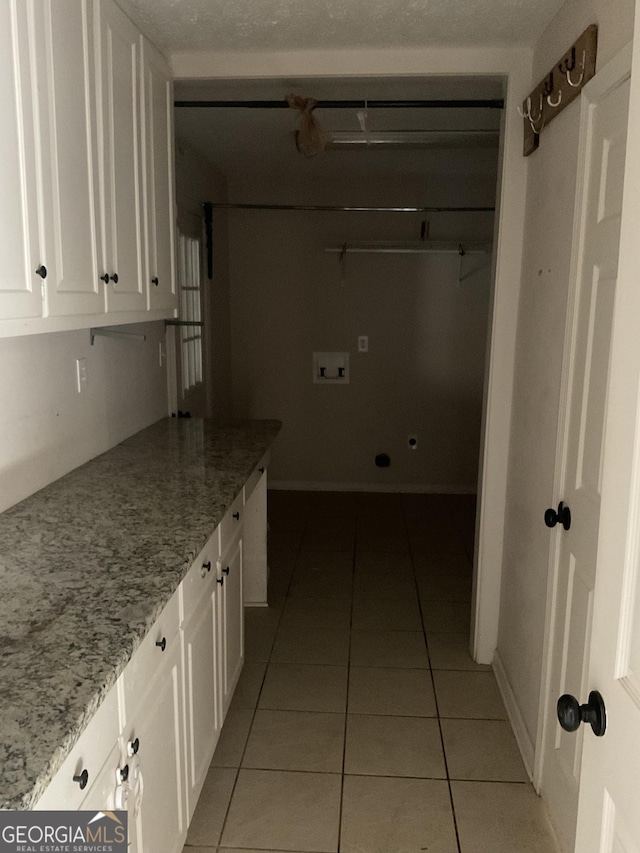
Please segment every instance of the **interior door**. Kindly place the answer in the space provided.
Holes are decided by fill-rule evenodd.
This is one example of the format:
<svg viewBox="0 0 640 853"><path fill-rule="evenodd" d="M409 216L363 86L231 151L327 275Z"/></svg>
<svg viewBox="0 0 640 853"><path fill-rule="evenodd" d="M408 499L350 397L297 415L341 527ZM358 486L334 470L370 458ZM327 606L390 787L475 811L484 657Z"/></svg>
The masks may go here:
<svg viewBox="0 0 640 853"><path fill-rule="evenodd" d="M640 289L637 282L640 265L640 242L638 232L640 209L640 42L633 50L628 139L621 227L618 284L613 319L610 380L605 431L602 485L602 500L588 688L600 691L606 703L608 722L604 737L594 737L589 730L585 734L576 847L580 853L633 853L640 850L640 810L637 803L640 786L640 589L638 582L640 530L640 351L638 328L640 313ZM640 22L640 7L636 7L636 33Z"/></svg>
<svg viewBox="0 0 640 853"><path fill-rule="evenodd" d="M564 414L561 413L561 450L557 498L570 510L570 517L555 509L554 545L553 606L549 691L545 714L544 766L541 790L564 850L574 850L584 730L568 732L561 728L556 719L556 703L561 694L570 694L581 700L587 692L589 656L601 503L604 426L607 397L614 300L616 294L629 93L629 63L623 58L602 70L590 85L585 87L580 137L579 180L572 282L568 312L563 383Z"/></svg>

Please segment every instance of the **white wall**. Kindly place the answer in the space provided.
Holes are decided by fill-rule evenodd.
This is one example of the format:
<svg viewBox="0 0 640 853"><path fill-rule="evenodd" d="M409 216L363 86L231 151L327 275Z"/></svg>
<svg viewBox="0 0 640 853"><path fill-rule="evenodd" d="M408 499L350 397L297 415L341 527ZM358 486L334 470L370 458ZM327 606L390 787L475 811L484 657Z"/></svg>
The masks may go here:
<svg viewBox="0 0 640 853"><path fill-rule="evenodd" d="M146 341L96 337L94 346L90 345L89 330L0 339L0 512L167 414L166 368L159 365L159 344L165 340L164 322L127 326L126 330L146 334ZM86 357L88 380L87 394L79 395L76 388L76 361Z"/></svg>
<svg viewBox="0 0 640 853"><path fill-rule="evenodd" d="M531 755L536 741L543 655L550 535L543 522L544 509L552 504L559 398L574 212L580 103L575 100L542 133L539 150L529 157L525 239L516 352L511 441L510 451L498 654L524 726L522 734L528 741ZM608 3L571 0L563 6L535 48L532 83L537 83L589 23L599 23L598 67L602 67L627 41L633 30L633 0L617 0Z"/></svg>
<svg viewBox="0 0 640 853"><path fill-rule="evenodd" d="M230 251L232 323L233 415L282 419L284 427L272 455L270 483L312 487L391 488L408 487L433 491L476 491L491 257L466 257L463 274L484 265L484 270L458 287L458 255L348 255L343 284L338 255L324 253L323 248L361 240L418 240L421 219L428 218L433 239L492 240L492 214L435 214L429 215L233 211L230 215ZM487 176L442 175L410 179L377 177L365 183L349 180L348 152L342 181L268 186L250 179L230 182L233 200L279 203L385 205L418 203L491 206L495 199L495 173ZM323 385L312 383L312 352L341 351L350 352L350 385ZM391 456L390 468L376 468L373 458L383 451ZM357 336L369 335L369 353L357 353ZM418 449L411 452L406 443L409 435L418 435Z"/></svg>
<svg viewBox="0 0 640 853"><path fill-rule="evenodd" d="M189 410L193 416L221 418L229 417L231 402L230 336L227 215L223 212L214 212L213 239L213 280L209 282L204 269L204 362L205 386L179 400L177 407ZM219 170L180 137L180 110L176 113L176 194L178 213L178 229L195 237L201 235L202 207L205 202L225 202L227 197L226 179Z"/></svg>

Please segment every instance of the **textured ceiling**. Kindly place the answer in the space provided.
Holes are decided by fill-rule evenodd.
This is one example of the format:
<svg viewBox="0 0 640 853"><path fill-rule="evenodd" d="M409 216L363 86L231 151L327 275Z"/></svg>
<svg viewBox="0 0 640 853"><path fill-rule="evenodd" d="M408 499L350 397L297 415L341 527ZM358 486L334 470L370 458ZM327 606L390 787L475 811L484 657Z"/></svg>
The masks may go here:
<svg viewBox="0 0 640 853"><path fill-rule="evenodd" d="M324 48L448 46L533 44L562 4L562 0L117 0L151 39L167 52L212 50L221 51L263 51Z"/></svg>

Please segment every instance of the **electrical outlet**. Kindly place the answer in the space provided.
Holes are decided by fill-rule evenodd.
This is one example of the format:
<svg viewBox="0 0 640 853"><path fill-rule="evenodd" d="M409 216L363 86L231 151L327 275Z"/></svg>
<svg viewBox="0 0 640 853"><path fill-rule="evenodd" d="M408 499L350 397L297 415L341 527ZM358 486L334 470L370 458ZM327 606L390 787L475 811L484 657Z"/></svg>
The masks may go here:
<svg viewBox="0 0 640 853"><path fill-rule="evenodd" d="M409 435L407 441L409 450L416 450L418 445L418 440L417 435Z"/></svg>
<svg viewBox="0 0 640 853"><path fill-rule="evenodd" d="M368 340L368 336L364 335L358 337L358 352L368 352L369 346Z"/></svg>
<svg viewBox="0 0 640 853"><path fill-rule="evenodd" d="M86 393L88 380L87 369L87 361L85 357L80 359L76 359L76 369L77 391L80 395Z"/></svg>

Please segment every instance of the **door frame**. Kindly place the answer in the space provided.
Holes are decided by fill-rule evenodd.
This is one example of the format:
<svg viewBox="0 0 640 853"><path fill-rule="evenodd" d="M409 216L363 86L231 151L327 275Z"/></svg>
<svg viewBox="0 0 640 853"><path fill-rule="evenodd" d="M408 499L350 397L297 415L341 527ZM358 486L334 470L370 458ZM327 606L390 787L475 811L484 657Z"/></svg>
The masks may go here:
<svg viewBox="0 0 640 853"><path fill-rule="evenodd" d="M552 662L555 639L555 628L560 547L561 541L559 536L551 536L548 558L548 573L542 672L533 776L534 787L544 797L544 747L551 718L555 722L555 714L551 714L558 697L552 694ZM568 299L565 329L553 489L549 504L555 506L561 499L566 466L566 442L569 425L569 403L570 359L572 347L580 262L579 252L582 227L582 216L575 216L573 229ZM592 78L582 91L579 133L578 172L574 210L581 212L586 188L584 164L588 154L586 134L590 117L591 106L597 103L630 76L632 68L632 43L630 42ZM625 173L624 193L629 191Z"/></svg>

